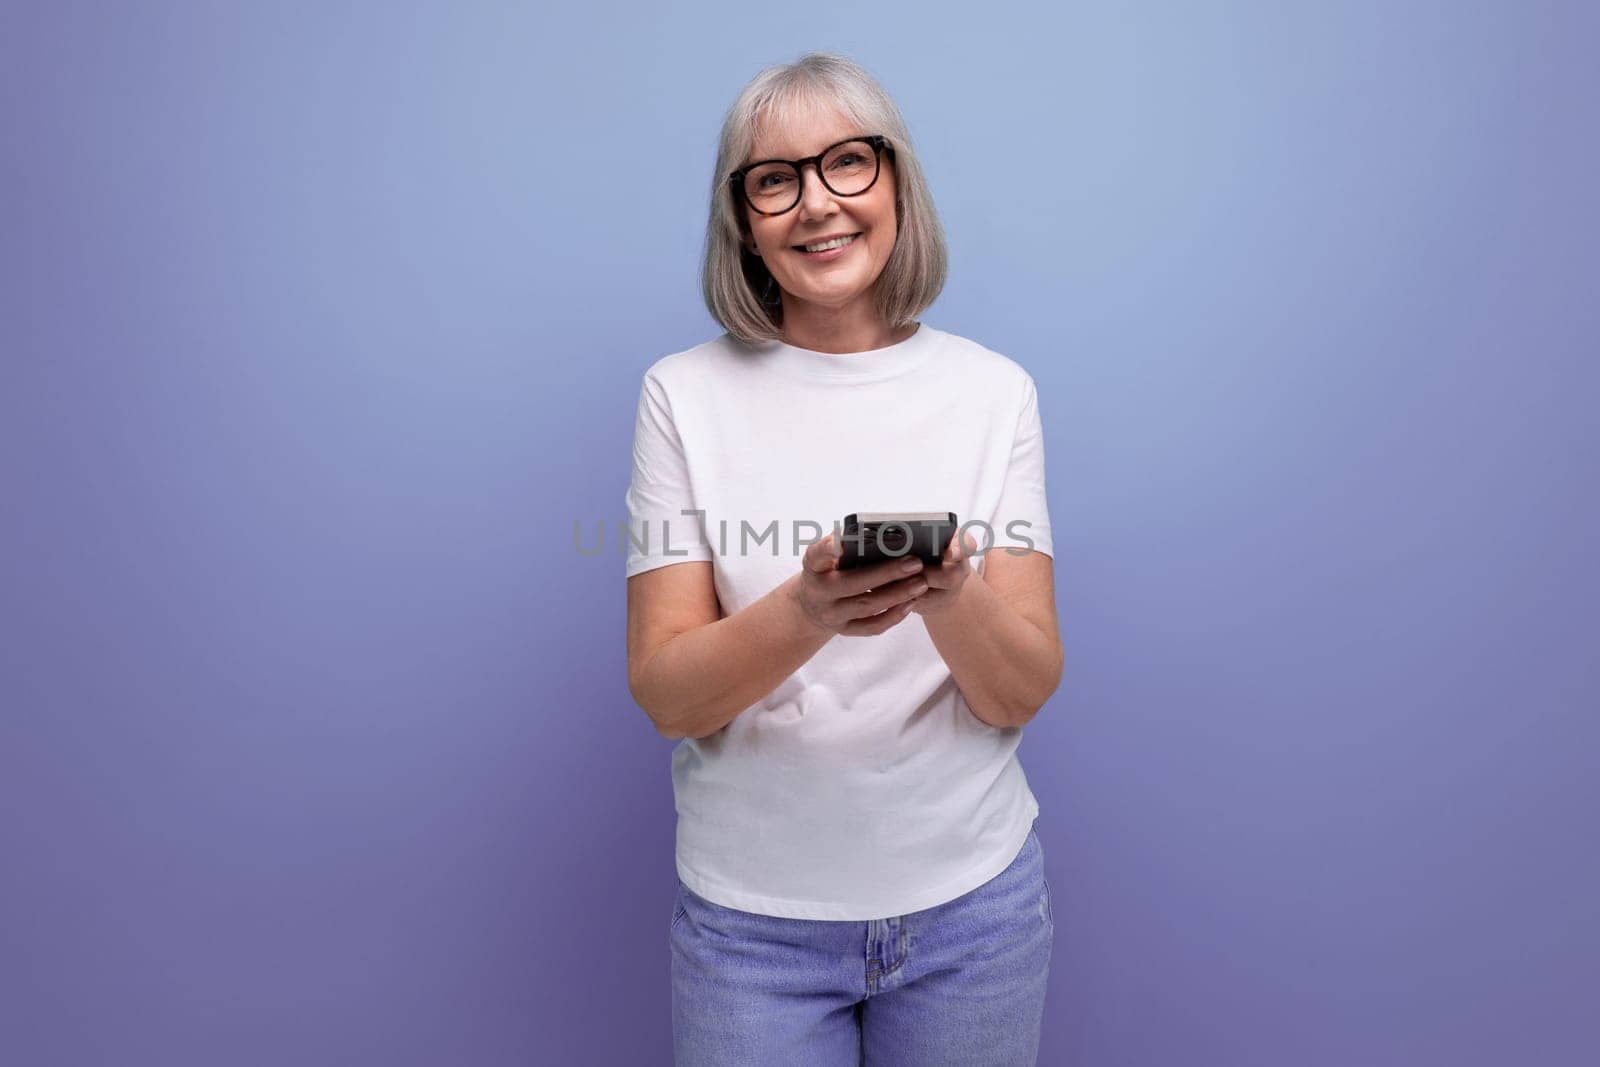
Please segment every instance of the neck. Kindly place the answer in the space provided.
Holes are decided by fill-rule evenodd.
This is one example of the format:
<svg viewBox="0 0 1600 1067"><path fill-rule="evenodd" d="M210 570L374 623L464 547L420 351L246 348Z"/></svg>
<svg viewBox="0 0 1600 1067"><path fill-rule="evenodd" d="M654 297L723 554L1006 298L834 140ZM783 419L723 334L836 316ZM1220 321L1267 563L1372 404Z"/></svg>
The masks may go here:
<svg viewBox="0 0 1600 1067"><path fill-rule="evenodd" d="M863 299L843 308L823 308L792 300L785 294L783 298L783 316L782 339L785 343L803 349L832 354L847 354L865 352L890 346L908 338L918 329L914 321L894 330L883 320L869 299Z"/></svg>

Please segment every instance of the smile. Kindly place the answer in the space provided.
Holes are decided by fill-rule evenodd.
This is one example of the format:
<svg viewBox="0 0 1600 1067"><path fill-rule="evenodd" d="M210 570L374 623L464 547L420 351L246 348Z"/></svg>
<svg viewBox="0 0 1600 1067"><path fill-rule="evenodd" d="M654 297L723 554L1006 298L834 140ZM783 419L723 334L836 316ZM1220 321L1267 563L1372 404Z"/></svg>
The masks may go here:
<svg viewBox="0 0 1600 1067"><path fill-rule="evenodd" d="M839 258L845 254L845 250L855 243L862 234L851 234L850 237L836 237L828 242L819 242L814 245L795 245L793 249L812 262L829 262Z"/></svg>
<svg viewBox="0 0 1600 1067"><path fill-rule="evenodd" d="M812 245L798 245L793 247L809 256L827 256L852 244L860 237L859 233Z"/></svg>

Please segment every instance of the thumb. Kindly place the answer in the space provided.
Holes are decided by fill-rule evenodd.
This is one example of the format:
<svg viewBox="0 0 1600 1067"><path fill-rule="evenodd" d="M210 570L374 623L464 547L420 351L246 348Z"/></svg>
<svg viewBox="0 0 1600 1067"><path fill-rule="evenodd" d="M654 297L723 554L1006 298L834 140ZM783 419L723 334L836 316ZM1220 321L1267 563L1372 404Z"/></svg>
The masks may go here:
<svg viewBox="0 0 1600 1067"><path fill-rule="evenodd" d="M842 554L842 549L835 534L830 532L828 536L808 546L804 559L805 568L820 574L835 569L835 562Z"/></svg>

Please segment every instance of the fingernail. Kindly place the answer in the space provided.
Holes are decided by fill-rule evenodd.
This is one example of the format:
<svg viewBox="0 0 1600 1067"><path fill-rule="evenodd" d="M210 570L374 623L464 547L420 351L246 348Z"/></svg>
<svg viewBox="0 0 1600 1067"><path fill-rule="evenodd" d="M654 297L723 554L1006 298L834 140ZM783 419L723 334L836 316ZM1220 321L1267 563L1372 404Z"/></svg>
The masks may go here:
<svg viewBox="0 0 1600 1067"><path fill-rule="evenodd" d="M921 569L922 565L920 558L911 558L903 562L901 569L906 572L913 572Z"/></svg>

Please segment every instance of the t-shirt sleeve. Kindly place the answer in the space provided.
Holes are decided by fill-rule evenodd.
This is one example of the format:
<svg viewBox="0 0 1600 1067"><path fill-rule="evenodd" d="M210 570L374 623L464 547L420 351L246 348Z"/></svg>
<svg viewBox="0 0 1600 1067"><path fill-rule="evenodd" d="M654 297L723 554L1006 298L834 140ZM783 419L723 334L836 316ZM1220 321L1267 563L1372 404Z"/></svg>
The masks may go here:
<svg viewBox="0 0 1600 1067"><path fill-rule="evenodd" d="M626 565L627 578L662 566L693 561L710 561L713 557L698 516L683 513L695 509L685 449L673 419L671 403L659 380L647 372L641 386L635 428L632 477L625 499L628 515Z"/></svg>
<svg viewBox="0 0 1600 1067"><path fill-rule="evenodd" d="M1009 546L1019 549L1029 548L1053 557L1053 541L1046 493L1044 444L1035 383L1030 376L1025 376L1025 385L1009 461L994 523L994 544L991 551L1003 551Z"/></svg>

